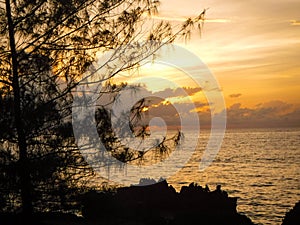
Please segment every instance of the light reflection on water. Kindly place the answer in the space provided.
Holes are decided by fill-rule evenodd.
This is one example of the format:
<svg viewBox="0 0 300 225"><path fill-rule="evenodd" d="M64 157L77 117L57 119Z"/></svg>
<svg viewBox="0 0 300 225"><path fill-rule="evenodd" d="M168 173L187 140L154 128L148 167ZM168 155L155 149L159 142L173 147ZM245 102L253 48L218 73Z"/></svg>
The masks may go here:
<svg viewBox="0 0 300 225"><path fill-rule="evenodd" d="M179 190L182 185L186 185L192 182L196 182L203 186L207 183L212 190L218 184L222 184L222 189L227 191L231 197L239 197L238 202L238 211L247 215L256 223L268 225L280 225L285 214L300 198L300 129L236 129L234 130L227 130L223 143L218 155L210 167L201 173L198 169L199 163L201 159L201 155L205 148L209 133L208 131L202 131L199 145L189 163L175 175L169 178L167 181ZM193 132L185 134L186 140L193 137Z"/></svg>

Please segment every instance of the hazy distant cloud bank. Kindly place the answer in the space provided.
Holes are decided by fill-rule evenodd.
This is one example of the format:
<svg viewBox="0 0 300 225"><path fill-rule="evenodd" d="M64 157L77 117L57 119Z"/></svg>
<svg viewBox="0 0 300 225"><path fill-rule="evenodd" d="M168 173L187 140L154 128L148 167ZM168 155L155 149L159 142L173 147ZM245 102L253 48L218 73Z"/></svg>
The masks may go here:
<svg viewBox="0 0 300 225"><path fill-rule="evenodd" d="M286 102L276 100L258 104L254 107L245 107L240 103L233 104L227 108L227 127L232 128L279 127L300 127L300 108ZM152 100L149 109L149 117L159 117L163 118L168 126L176 128L176 127L180 126L180 117L184 117L188 120L190 112L195 111L198 113L201 126L208 128L211 122L211 113L207 102L193 102L193 104L179 101L174 103L169 102L162 99L155 100L157 101ZM200 89L192 89L178 90L166 89L159 94L170 99L178 98L179 99L187 95L185 94L194 95L202 90ZM238 93L236 94L232 94L228 97L235 98L239 98L242 94ZM183 112L179 116L176 108ZM192 120L189 127L193 128L193 122Z"/></svg>

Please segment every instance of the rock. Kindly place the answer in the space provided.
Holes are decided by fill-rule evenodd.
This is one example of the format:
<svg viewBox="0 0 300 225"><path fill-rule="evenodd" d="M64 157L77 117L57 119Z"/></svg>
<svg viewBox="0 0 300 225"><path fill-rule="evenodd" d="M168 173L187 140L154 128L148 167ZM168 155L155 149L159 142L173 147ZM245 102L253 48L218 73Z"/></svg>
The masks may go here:
<svg viewBox="0 0 300 225"><path fill-rule="evenodd" d="M299 225L300 223L300 201L295 204L295 205L291 210L287 212L283 220L283 221L282 225Z"/></svg>
<svg viewBox="0 0 300 225"><path fill-rule="evenodd" d="M109 192L91 192L86 195L83 202L83 216L90 221L104 221L108 224L114 224L117 222L120 224L143 224L147 225L154 224L168 224L172 225L189 224L202 224L219 225L224 224L247 225L254 225L248 217L239 214L236 209L237 203L237 198L228 197L228 195L219 185L215 191L209 191L209 187L203 188L198 185L193 183L188 186L183 187L179 193L165 181L146 186L135 186L119 188L113 193Z"/></svg>

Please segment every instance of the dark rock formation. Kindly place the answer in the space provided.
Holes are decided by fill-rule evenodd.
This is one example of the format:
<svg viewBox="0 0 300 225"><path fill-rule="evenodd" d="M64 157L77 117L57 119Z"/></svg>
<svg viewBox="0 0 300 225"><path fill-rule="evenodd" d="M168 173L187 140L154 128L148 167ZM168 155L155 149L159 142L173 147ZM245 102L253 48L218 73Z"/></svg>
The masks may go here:
<svg viewBox="0 0 300 225"><path fill-rule="evenodd" d="M282 225L299 225L300 223L300 201L295 204L295 205L291 210L287 212L284 219L283 218L283 222Z"/></svg>
<svg viewBox="0 0 300 225"><path fill-rule="evenodd" d="M215 191L209 191L208 187L204 188L193 183L188 186L183 187L178 194L173 187L168 185L166 181L161 182L147 186L135 186L120 188L113 192L103 192L99 193L93 192L89 192L83 199L83 217L91 221L102 221L111 224L117 223L122 224L157 224L169 224L174 225L187 224L220 225L224 224L249 225L253 224L250 219L236 212L237 198L228 197L227 193L221 190L219 185Z"/></svg>

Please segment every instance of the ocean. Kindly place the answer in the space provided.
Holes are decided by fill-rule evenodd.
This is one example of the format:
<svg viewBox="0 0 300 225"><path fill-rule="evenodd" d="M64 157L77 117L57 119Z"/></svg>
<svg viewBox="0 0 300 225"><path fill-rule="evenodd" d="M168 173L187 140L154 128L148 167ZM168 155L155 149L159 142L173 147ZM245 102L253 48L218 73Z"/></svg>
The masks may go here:
<svg viewBox="0 0 300 225"><path fill-rule="evenodd" d="M251 218L254 223L268 225L277 225L281 224L285 213L291 209L300 198L300 129L293 128L289 129L227 129L220 151L212 164L201 173L198 168L202 154L206 146L209 134L209 130L201 130L199 144L191 158L184 168L168 179L169 183L179 190L181 186L194 182L204 187L207 183L211 190L214 190L216 185L220 184L223 190L227 191L230 197L238 197L238 212L246 215ZM185 142L191 138L195 138L195 134L192 132L185 134Z"/></svg>

